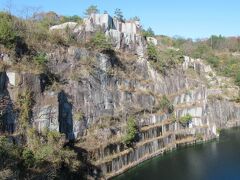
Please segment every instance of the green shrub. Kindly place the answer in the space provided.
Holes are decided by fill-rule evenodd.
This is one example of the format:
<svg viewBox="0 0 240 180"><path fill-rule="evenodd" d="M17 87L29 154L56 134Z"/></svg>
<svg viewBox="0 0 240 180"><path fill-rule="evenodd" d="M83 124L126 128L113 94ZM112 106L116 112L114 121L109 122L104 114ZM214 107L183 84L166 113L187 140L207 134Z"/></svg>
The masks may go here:
<svg viewBox="0 0 240 180"><path fill-rule="evenodd" d="M29 90L25 90L24 92L18 95L18 107L20 112L19 113L19 118L18 116L19 124L19 129L21 133L25 133L25 132L29 126L29 122L31 117L31 109L33 102L32 96L32 92Z"/></svg>
<svg viewBox="0 0 240 180"><path fill-rule="evenodd" d="M49 33L49 41L53 44L65 45L66 43L66 39L64 38L64 34L63 32L59 30L56 30Z"/></svg>
<svg viewBox="0 0 240 180"><path fill-rule="evenodd" d="M116 8L114 14L115 16L114 17L118 19L120 21L125 21L123 14L121 10L122 9L117 8L117 10Z"/></svg>
<svg viewBox="0 0 240 180"><path fill-rule="evenodd" d="M235 82L237 86L240 86L240 71L236 74L235 81Z"/></svg>
<svg viewBox="0 0 240 180"><path fill-rule="evenodd" d="M155 36L154 32L150 26L147 30L145 30L143 29L141 33L143 35L141 36L148 37L154 37Z"/></svg>
<svg viewBox="0 0 240 180"><path fill-rule="evenodd" d="M174 123L178 120L177 119L175 114L171 114L170 118L172 123Z"/></svg>
<svg viewBox="0 0 240 180"><path fill-rule="evenodd" d="M223 100L223 97L219 94L211 94L207 96L207 99L211 101L222 100Z"/></svg>
<svg viewBox="0 0 240 180"><path fill-rule="evenodd" d="M0 137L0 159L2 162L4 158L5 159L8 155L8 150L11 150L7 147L9 146L6 138L4 137Z"/></svg>
<svg viewBox="0 0 240 180"><path fill-rule="evenodd" d="M147 47L147 51L148 59L156 62L157 60L158 62L159 57L159 53L156 47L153 43L149 43Z"/></svg>
<svg viewBox="0 0 240 180"><path fill-rule="evenodd" d="M74 113L74 117L73 115L74 120L79 121L81 121L83 118L83 113L79 111L79 112Z"/></svg>
<svg viewBox="0 0 240 180"><path fill-rule="evenodd" d="M16 42L17 34L14 29L13 18L11 15L4 12L0 12L0 43L6 46L7 47L13 47L13 46Z"/></svg>
<svg viewBox="0 0 240 180"><path fill-rule="evenodd" d="M22 153L22 157L24 162L23 162L25 166L25 167L30 168L28 167L33 167L33 166L35 162L35 158L33 152L29 149L24 149Z"/></svg>
<svg viewBox="0 0 240 180"><path fill-rule="evenodd" d="M205 44L199 44L192 52L191 56L193 56L195 58L200 58L204 59L208 57L209 57L209 56L211 53L211 48Z"/></svg>
<svg viewBox="0 0 240 180"><path fill-rule="evenodd" d="M218 132L216 133L220 135L223 130L224 129L218 128L215 130Z"/></svg>
<svg viewBox="0 0 240 180"><path fill-rule="evenodd" d="M58 131L54 130L50 131L49 131L47 135L47 140L49 145L50 144L51 145L52 144L59 143L61 139L62 136L61 135Z"/></svg>
<svg viewBox="0 0 240 180"><path fill-rule="evenodd" d="M157 47L150 43L148 46L147 51L148 55L148 59L151 60L151 63L156 70L163 74L165 74L167 69L174 68L179 64L183 62L183 52L179 50L179 51L168 49L169 50L165 50L159 53L157 49Z"/></svg>
<svg viewBox="0 0 240 180"><path fill-rule="evenodd" d="M92 14L95 14L100 12L97 6L96 5L92 5L88 7L84 13L84 14L88 16Z"/></svg>
<svg viewBox="0 0 240 180"><path fill-rule="evenodd" d="M203 139L203 134L201 133L197 133L195 136L197 140L202 141Z"/></svg>
<svg viewBox="0 0 240 180"><path fill-rule="evenodd" d="M61 23L60 20L59 16L54 12L52 11L48 12L38 13L34 14L34 16L32 18L34 21L41 24L41 26L47 29L52 26Z"/></svg>
<svg viewBox="0 0 240 180"><path fill-rule="evenodd" d="M159 105L160 109L164 111L168 111L166 112L171 113L174 111L174 106L173 105L169 100L165 94L161 99Z"/></svg>
<svg viewBox="0 0 240 180"><path fill-rule="evenodd" d="M216 56L209 56L211 57L207 57L207 62L213 66L215 68L217 68L219 65L219 61L220 61L218 57Z"/></svg>
<svg viewBox="0 0 240 180"><path fill-rule="evenodd" d="M183 52L179 50L179 51L168 49L170 50L167 50L161 53L161 57L162 61L166 62L165 63L165 66L169 68L172 68L176 66L177 64L182 63L183 63Z"/></svg>
<svg viewBox="0 0 240 180"><path fill-rule="evenodd" d="M126 144L128 146L132 144L135 140L137 135L137 127L135 119L132 117L130 117L127 122L127 131L125 137L124 135L124 140L123 138L124 144Z"/></svg>
<svg viewBox="0 0 240 180"><path fill-rule="evenodd" d="M74 171L79 167L80 163L77 158L77 154L74 151L67 148L64 148L64 142L65 142L62 134L61 134L57 131L46 130L41 134L38 133L35 129L31 129L31 130L27 135L29 140L26 149L25 158L22 159L24 159L30 160L26 162L33 160L31 154L29 151L33 152L35 163L35 167L38 168L46 165L50 165L53 170L57 170L57 169L61 168L61 165L65 165L70 169Z"/></svg>
<svg viewBox="0 0 240 180"><path fill-rule="evenodd" d="M111 48L111 44L108 38L106 38L105 34L101 32L97 32L91 39L90 42L90 46L93 48L101 51L106 50L110 50Z"/></svg>
<svg viewBox="0 0 240 180"><path fill-rule="evenodd" d="M72 15L74 16L65 16L61 17L61 23L70 22L75 22L81 24L82 24L83 20L80 16L76 15Z"/></svg>
<svg viewBox="0 0 240 180"><path fill-rule="evenodd" d="M39 65L43 65L47 63L47 58L45 53L38 53L33 59L36 64Z"/></svg>
<svg viewBox="0 0 240 180"><path fill-rule="evenodd" d="M16 169L19 162L19 159L21 159L20 155L21 155L22 148L20 148L16 145L12 144L7 137L3 136L0 136L0 168L0 172L1 174L1 170L6 169L13 169L16 173L18 169Z"/></svg>
<svg viewBox="0 0 240 180"><path fill-rule="evenodd" d="M186 115L181 117L179 121L183 126L188 126L189 124L192 120L192 116L190 114L186 114Z"/></svg>

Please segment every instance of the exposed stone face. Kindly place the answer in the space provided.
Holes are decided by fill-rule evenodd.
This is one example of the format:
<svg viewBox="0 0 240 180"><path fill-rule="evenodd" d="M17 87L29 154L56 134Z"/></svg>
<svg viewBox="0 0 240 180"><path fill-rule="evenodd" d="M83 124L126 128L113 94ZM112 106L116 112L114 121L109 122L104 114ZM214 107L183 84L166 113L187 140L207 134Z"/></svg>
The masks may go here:
<svg viewBox="0 0 240 180"><path fill-rule="evenodd" d="M185 57L183 63L174 69L169 69L166 75L159 74L146 59L142 58L131 61L119 59L115 56L92 52L74 47L57 49L48 55L49 61L48 65L50 72L57 76L62 88L58 90L48 90L45 86L46 80L43 75L35 75L24 73L20 74L12 72L0 73L0 95L9 95L14 103L18 92L29 86L35 94L35 104L32 110L33 114L32 121L33 125L40 131L47 128L65 133L68 139L81 138L86 140L78 145L86 151L88 160L101 169L103 175L110 177L119 173L151 157L162 153L166 150L170 150L182 144L195 142L198 134L205 140L219 136L216 129L235 126L240 124L240 106L225 99L209 99L209 96L222 94L219 88L223 82L212 70L210 66L205 65L201 59L197 60ZM139 130L138 141L133 149L127 149L122 141L125 130L126 121L130 116L134 116ZM158 108L162 95L166 95L174 106L175 111L171 114ZM172 121L173 117L178 119L188 114L192 115L192 121L186 126L181 125L178 121ZM16 123L16 118L6 117L4 123L8 126ZM188 74L189 69L194 72L195 78ZM209 83L215 84L210 89ZM4 112L10 112L6 107ZM9 104L10 110L13 104Z"/></svg>
<svg viewBox="0 0 240 180"><path fill-rule="evenodd" d="M85 29L86 31L95 32L96 30L96 28L100 26L105 31L112 29L115 29L116 26L115 25L112 17L107 14L91 14L89 17L84 19Z"/></svg>
<svg viewBox="0 0 240 180"><path fill-rule="evenodd" d="M8 79L8 75L7 77L6 72L0 72L0 92L1 94L5 92L7 89Z"/></svg>
<svg viewBox="0 0 240 180"><path fill-rule="evenodd" d="M13 103L9 94L7 87L8 87L9 79L6 73L7 72L0 72L0 132L6 132L13 133L15 128L16 113L14 112L13 107Z"/></svg>
<svg viewBox="0 0 240 180"><path fill-rule="evenodd" d="M97 31L102 30L106 35L106 36L110 38L114 48L116 49L120 49L129 52L135 53L141 56L143 56L146 47L146 40L139 35L140 29L140 25L138 21L124 22L122 22L115 18L113 18L107 14L91 14L89 17L84 19L83 24L79 25L77 25L77 23L72 22L68 22L63 24L57 25L50 27L50 30L63 30L67 28L68 27L74 32L79 40L80 41L88 39L92 32L93 33Z"/></svg>
<svg viewBox="0 0 240 180"><path fill-rule="evenodd" d="M35 128L39 131L46 129L59 131L59 106L57 92L45 92L43 96L39 97L42 99L40 100L38 99L33 109L33 124Z"/></svg>
<svg viewBox="0 0 240 180"><path fill-rule="evenodd" d="M65 30L66 28L70 28L68 29L73 30L78 24L75 22L67 22L59 25L57 25L50 27L50 30Z"/></svg>
<svg viewBox="0 0 240 180"><path fill-rule="evenodd" d="M68 98L64 91L62 91L58 94L59 112L58 116L59 126L59 132L66 134L67 138L71 140L74 139L73 128L73 120L72 109L72 105L68 100Z"/></svg>

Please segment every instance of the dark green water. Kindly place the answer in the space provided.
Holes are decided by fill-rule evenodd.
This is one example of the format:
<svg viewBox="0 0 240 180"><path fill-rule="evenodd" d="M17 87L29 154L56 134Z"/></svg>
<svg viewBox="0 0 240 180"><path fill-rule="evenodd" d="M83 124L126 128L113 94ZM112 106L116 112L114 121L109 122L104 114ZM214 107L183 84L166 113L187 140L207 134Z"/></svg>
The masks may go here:
<svg viewBox="0 0 240 180"><path fill-rule="evenodd" d="M235 129L225 130L221 133L219 141L215 141L178 150L160 157L157 157L147 161L134 168L123 174L113 179L116 180L181 180L240 180L240 128L233 128Z"/></svg>

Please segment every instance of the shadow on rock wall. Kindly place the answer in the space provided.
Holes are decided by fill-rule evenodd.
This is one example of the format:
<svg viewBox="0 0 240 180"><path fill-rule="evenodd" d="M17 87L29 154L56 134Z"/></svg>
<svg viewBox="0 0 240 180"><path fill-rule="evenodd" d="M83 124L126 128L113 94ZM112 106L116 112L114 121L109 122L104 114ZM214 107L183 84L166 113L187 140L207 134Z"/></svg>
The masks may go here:
<svg viewBox="0 0 240 180"><path fill-rule="evenodd" d="M59 132L64 133L66 135L67 139L72 140L76 137L74 137L73 128L73 124L72 109L72 105L68 100L67 94L62 90L58 95L59 109L59 120L58 118L59 124Z"/></svg>
<svg viewBox="0 0 240 180"><path fill-rule="evenodd" d="M9 133L13 133L15 128L15 124L16 116L13 108L13 104L8 91L7 88L9 80L7 75L6 72L0 72L0 133L8 132Z"/></svg>

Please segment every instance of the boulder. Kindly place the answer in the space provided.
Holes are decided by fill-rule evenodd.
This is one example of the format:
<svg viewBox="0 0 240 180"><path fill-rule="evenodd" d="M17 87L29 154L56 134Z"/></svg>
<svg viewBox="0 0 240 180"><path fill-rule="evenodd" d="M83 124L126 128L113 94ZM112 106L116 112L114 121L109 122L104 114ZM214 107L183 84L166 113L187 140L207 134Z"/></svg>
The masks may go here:
<svg viewBox="0 0 240 180"><path fill-rule="evenodd" d="M50 27L50 30L63 30L67 28L70 28L72 31L75 27L76 29L76 26L79 24L75 22L67 22L59 25L57 25Z"/></svg>
<svg viewBox="0 0 240 180"><path fill-rule="evenodd" d="M147 42L150 43L154 44L156 47L158 44L158 42L156 38L152 37L147 37Z"/></svg>

